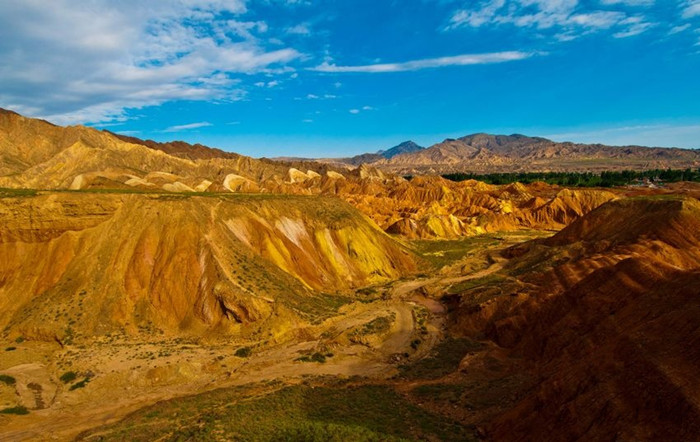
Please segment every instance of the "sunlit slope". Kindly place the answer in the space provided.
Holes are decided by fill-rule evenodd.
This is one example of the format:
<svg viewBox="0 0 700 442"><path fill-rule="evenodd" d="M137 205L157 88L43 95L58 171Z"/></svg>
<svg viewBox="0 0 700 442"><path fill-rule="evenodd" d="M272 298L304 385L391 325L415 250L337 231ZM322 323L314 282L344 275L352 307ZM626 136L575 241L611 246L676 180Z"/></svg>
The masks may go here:
<svg viewBox="0 0 700 442"><path fill-rule="evenodd" d="M335 185L335 193L353 204L369 216L386 231L412 238L453 238L476 235L489 232L527 228L559 230L602 204L617 198L615 194L606 190L588 189L569 190L538 183L527 186L517 183L506 186L495 186L471 180L457 183L438 177L416 177L409 181L401 179L358 183L347 180Z"/></svg>
<svg viewBox="0 0 700 442"><path fill-rule="evenodd" d="M114 331L161 331L168 333L213 331L242 332L265 321L281 322L315 319L331 301L324 293L349 295L348 289L399 277L416 269L412 256L348 205L337 200L315 197L267 197L263 196L195 197L176 195L136 195L77 193L54 193L35 196L0 198L0 312L0 327L23 336L47 339Z"/></svg>
<svg viewBox="0 0 700 442"><path fill-rule="evenodd" d="M0 187L52 189L61 188L128 188L182 191L225 190L223 184L227 175L234 175L253 183L277 175L284 176L288 168L280 164L259 161L245 156L229 153L224 157L193 159L172 155L160 150L138 143L125 141L110 133L83 126L60 127L41 120L27 118L12 112L0 109Z"/></svg>

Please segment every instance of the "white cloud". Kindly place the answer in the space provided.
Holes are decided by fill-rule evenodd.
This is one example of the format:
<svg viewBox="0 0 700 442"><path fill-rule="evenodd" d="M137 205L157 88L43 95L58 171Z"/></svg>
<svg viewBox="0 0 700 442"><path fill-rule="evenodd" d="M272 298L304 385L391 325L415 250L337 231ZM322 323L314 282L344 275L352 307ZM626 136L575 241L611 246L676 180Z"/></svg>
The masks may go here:
<svg viewBox="0 0 700 442"><path fill-rule="evenodd" d="M690 28L690 24L683 24L685 25L681 25L673 27L669 32L669 35L677 34L682 32Z"/></svg>
<svg viewBox="0 0 700 442"><path fill-rule="evenodd" d="M319 72L342 73L378 73L412 71L449 66L457 66L498 63L521 60L526 59L538 54L531 52L509 51L507 52L501 52L478 54L469 54L410 61L397 63L383 63L367 65L349 66L340 66L325 62L311 69Z"/></svg>
<svg viewBox="0 0 700 442"><path fill-rule="evenodd" d="M690 18L700 16L700 0L687 0L684 4L683 9L684 7L682 14L683 18Z"/></svg>
<svg viewBox="0 0 700 442"><path fill-rule="evenodd" d="M348 111L352 114L358 114L362 112L368 111L375 110L375 108L371 106L366 105L359 108L351 109Z"/></svg>
<svg viewBox="0 0 700 442"><path fill-rule="evenodd" d="M625 38L633 36L638 35L646 31L655 25L651 23L646 22L642 17L637 16L635 17L630 17L622 21L621 24L627 25L626 29L619 32L613 34L613 38Z"/></svg>
<svg viewBox="0 0 700 442"><path fill-rule="evenodd" d="M312 100L329 99L333 99L337 98L337 96L332 94L325 94L321 96L320 95L312 94L307 94L306 99Z"/></svg>
<svg viewBox="0 0 700 442"><path fill-rule="evenodd" d="M312 123L315 121L312 119L305 119L301 121L304 123L310 124L308 123Z"/></svg>
<svg viewBox="0 0 700 442"><path fill-rule="evenodd" d="M197 122L193 123L172 126L167 128L162 131L164 132L177 132L205 127L214 126L208 122Z"/></svg>
<svg viewBox="0 0 700 442"><path fill-rule="evenodd" d="M601 0L602 5L615 5L636 6L650 6L654 4L656 0Z"/></svg>
<svg viewBox="0 0 700 442"><path fill-rule="evenodd" d="M477 28L488 25L495 26L508 24L523 28L534 28L538 30L556 30L554 37L560 41L569 41L583 35L615 28L615 36L619 38L637 35L652 27L653 23L647 23L642 16L631 16L626 12L616 10L588 9L583 13L578 0L493 0L495 1L481 1L480 6L457 10L452 16L446 30L467 27ZM653 0L602 0L602 5L613 6L647 6L653 4Z"/></svg>
<svg viewBox="0 0 700 442"><path fill-rule="evenodd" d="M126 118L125 109L134 109L175 100L240 100L246 93L239 80L247 74L282 71L287 64L301 56L293 48L267 49L263 38L268 31L266 23L233 20L246 12L245 0L154 0L147 2L136 0L111 1L95 0L79 7L71 0L4 0L0 19L0 107L7 107L62 124L111 121Z"/></svg>
<svg viewBox="0 0 700 442"><path fill-rule="evenodd" d="M303 35L310 35L311 31L308 24L304 23L302 23L297 25L287 28L286 32L290 34Z"/></svg>

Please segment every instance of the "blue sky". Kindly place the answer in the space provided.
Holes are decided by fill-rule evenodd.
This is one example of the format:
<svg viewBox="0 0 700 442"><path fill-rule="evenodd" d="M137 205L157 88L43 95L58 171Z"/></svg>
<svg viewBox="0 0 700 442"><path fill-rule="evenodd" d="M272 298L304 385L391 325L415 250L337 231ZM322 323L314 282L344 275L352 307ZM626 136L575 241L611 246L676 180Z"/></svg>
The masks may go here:
<svg viewBox="0 0 700 442"><path fill-rule="evenodd" d="M700 147L700 0L405 0L401 1L367 0L210 0L150 1L0 0L0 106L62 124L85 124L143 138L197 142L253 156L343 156L390 147L408 138L425 145L475 132L520 133L581 142Z"/></svg>

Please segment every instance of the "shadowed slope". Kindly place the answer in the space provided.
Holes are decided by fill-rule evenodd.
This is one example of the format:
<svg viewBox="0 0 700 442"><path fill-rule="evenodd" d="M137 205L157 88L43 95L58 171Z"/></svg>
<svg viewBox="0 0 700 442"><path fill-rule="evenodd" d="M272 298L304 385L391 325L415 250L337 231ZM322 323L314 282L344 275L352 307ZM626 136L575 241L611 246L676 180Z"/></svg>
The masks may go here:
<svg viewBox="0 0 700 442"><path fill-rule="evenodd" d="M474 297L484 295L488 289L483 287L462 292L455 326L467 334L484 332L492 340L523 360L526 368L539 380L536 387L511 410L501 415L490 426L489 436L497 440L573 440L581 438L595 440L694 440L700 430L700 390L695 379L700 357L700 245L700 202L690 198L656 197L614 201L597 208L551 238L511 248L507 274L516 276L501 283L499 294L486 302L474 303Z"/></svg>

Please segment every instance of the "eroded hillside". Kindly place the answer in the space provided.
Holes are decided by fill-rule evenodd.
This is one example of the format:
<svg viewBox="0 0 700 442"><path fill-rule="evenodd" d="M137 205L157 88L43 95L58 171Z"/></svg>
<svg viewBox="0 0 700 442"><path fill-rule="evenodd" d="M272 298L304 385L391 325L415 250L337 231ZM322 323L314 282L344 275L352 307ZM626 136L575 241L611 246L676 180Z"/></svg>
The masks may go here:
<svg viewBox="0 0 700 442"><path fill-rule="evenodd" d="M323 314L323 295L349 295L351 289L395 279L415 270L414 258L403 247L370 224L349 205L327 198L256 196L209 197L75 193L64 192L0 199L0 251L0 307L3 311L0 327L27 338L67 340L122 330L136 333L140 328L171 333L217 331L226 333L258 330L264 325L267 331L285 332L296 321Z"/></svg>
<svg viewBox="0 0 700 442"><path fill-rule="evenodd" d="M584 439L695 440L700 426L700 414L697 407L700 396L694 378L700 355L695 344L699 340L700 300L700 205L696 199L672 197L645 197L611 202L593 211L549 239L539 240L509 249L506 253L510 260L498 277L460 292L454 328L471 337L482 333L512 356L525 361L521 368L536 377L535 386L510 410L497 417L489 426L488 435L495 440L521 440L523 433L534 439L561 440Z"/></svg>
<svg viewBox="0 0 700 442"><path fill-rule="evenodd" d="M408 180L363 165L351 171L333 168L319 163L288 163L259 160L187 143L158 143L123 137L80 126L64 128L4 111L0 115L0 142L4 157L0 187L43 189L110 190L141 192L208 193L268 193L336 196L350 203L369 217L385 231L409 238L454 238L504 230L525 229L559 229L603 203L616 197L611 192L595 190L568 190L543 184L492 186L474 181L456 183L437 177L418 177Z"/></svg>

